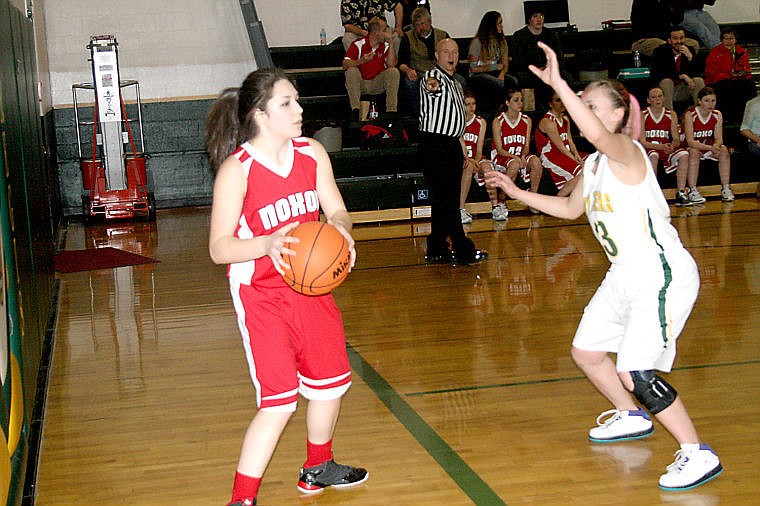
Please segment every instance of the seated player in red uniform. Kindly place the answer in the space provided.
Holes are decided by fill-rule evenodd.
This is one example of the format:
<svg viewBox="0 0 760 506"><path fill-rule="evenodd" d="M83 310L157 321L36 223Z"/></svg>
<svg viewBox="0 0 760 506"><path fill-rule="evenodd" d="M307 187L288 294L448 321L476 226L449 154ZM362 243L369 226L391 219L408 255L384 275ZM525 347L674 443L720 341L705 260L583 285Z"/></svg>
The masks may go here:
<svg viewBox="0 0 760 506"><path fill-rule="evenodd" d="M505 172L514 182L519 172L521 180L530 185L530 190L537 193L543 169L540 159L535 155L529 153L530 139L532 128L532 119L522 112L523 104L522 92L518 90L508 90L505 94L505 99L492 123L493 140L492 138L491 156L495 170ZM490 196L493 192L492 199L492 206L496 198L496 205L493 212L496 220L497 207L503 206L506 211L506 194L495 188L488 191Z"/></svg>
<svg viewBox="0 0 760 506"><path fill-rule="evenodd" d="M721 196L723 201L733 201L735 197L729 183L730 177L730 154L728 149L723 143L723 120L721 112L715 108L717 100L714 90L709 87L704 87L698 94L698 104L685 112L683 120L683 128L688 148L690 170L698 170L700 161L706 159L718 161L720 182L722 187Z"/></svg>
<svg viewBox="0 0 760 506"><path fill-rule="evenodd" d="M473 216L465 209L466 198L470 189L473 176L477 180L479 185L484 185L483 173L490 170L490 163L487 158L483 158L483 146L486 133L486 120L476 113L477 105L475 95L469 90L464 91L466 115L466 126L462 139L465 158L465 163L462 174L460 201L460 212L462 225L472 223Z"/></svg>
<svg viewBox="0 0 760 506"><path fill-rule="evenodd" d="M549 102L549 109L539 123L535 133L536 148L544 168L548 169L557 188L559 197L569 195L577 182L575 178L582 170L584 158L578 151L573 141L570 131L570 121L565 112L565 107L558 95L553 93Z"/></svg>
<svg viewBox="0 0 760 506"><path fill-rule="evenodd" d="M648 106L641 113L643 128L640 139L641 143L645 148L655 171L660 164L667 175L676 170L677 189L676 200L676 206L687 206L704 203L705 199L699 193L696 187L698 173L695 169L693 173L688 172L689 167L687 150L682 146L678 120L675 112L664 107L664 94L661 88L654 86L649 90L647 100Z"/></svg>

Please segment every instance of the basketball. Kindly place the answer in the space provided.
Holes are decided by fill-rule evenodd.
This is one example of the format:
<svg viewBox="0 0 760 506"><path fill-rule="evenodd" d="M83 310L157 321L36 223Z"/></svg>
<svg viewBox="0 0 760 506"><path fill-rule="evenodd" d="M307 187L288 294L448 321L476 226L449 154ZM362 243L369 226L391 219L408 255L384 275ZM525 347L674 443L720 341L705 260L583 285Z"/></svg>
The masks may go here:
<svg viewBox="0 0 760 506"><path fill-rule="evenodd" d="M288 243L286 247L294 251L296 255L283 255L283 259L290 265L290 269L286 269L282 277L288 285L299 293L314 296L328 293L341 284L348 275L351 259L351 255L348 243L342 234L333 226L323 222L303 222L288 233L288 236L296 237L301 241Z"/></svg>

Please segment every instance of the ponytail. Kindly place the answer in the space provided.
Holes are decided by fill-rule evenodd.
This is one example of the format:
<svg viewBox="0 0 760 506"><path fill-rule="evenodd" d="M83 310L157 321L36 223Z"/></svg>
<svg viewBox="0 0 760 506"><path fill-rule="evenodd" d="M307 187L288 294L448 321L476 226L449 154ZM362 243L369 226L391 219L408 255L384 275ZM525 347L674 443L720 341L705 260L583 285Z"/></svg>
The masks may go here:
<svg viewBox="0 0 760 506"><path fill-rule="evenodd" d="M204 131L206 145L209 155L211 165L213 170L217 169L228 155L240 144L239 136L240 126L238 119L238 106L239 88L226 88L212 105L206 119Z"/></svg>
<svg viewBox="0 0 760 506"><path fill-rule="evenodd" d="M239 145L246 141L254 138L258 132L257 127L253 119L253 112L266 109L266 105L271 98L274 85L278 80L289 80L288 76L280 69L263 68L250 73L239 88L226 88L212 105L207 117L204 130L206 144L212 167L215 171L233 150Z"/></svg>

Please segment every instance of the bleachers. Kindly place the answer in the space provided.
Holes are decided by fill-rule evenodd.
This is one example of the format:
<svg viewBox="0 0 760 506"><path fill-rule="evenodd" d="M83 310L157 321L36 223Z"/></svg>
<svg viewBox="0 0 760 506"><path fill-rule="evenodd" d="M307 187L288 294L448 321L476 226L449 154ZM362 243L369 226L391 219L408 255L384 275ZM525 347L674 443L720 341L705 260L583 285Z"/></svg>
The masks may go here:
<svg viewBox="0 0 760 506"><path fill-rule="evenodd" d="M362 150L359 146L359 123L348 123L349 108L341 63L344 51L339 38L327 46L280 47L270 49L274 63L285 70L296 82L304 112L304 132L310 135L323 126L338 127L342 132L341 149L330 152L336 179L349 209L359 221L375 221L402 219L426 215L417 208L426 204L424 186L417 157L416 140L416 118L401 117L412 142L408 147L385 149ZM610 77L616 77L620 69L632 66L632 35L629 29L580 32L563 30L560 35L565 55L564 66L576 76L590 60L603 61ZM753 74L760 90L760 23L732 24L736 30L741 45L750 51ZM748 168L747 155L739 148L732 159L732 182L740 183L758 180L757 172ZM483 188L473 184L468 200L475 212L489 211L487 194ZM737 126L728 124L724 127L726 144L733 147L742 145ZM457 38L460 51L459 73L467 74L466 56L470 38ZM628 82L630 89L644 105L647 81ZM701 172L699 186L717 184L717 169ZM660 181L664 189L675 188L675 177L662 176ZM494 111L479 111L489 123ZM491 140L487 138L484 149L489 149ZM708 51L703 48L699 55L704 58ZM666 191L666 196L673 197L672 191ZM707 196L716 194L707 189ZM509 207L519 210L519 205Z"/></svg>

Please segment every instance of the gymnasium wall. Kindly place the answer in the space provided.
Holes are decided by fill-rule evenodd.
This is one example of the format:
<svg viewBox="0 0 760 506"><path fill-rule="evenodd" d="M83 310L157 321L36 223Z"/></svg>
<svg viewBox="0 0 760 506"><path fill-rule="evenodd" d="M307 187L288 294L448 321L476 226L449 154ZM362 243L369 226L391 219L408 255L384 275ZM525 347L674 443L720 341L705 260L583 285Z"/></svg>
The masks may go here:
<svg viewBox="0 0 760 506"><path fill-rule="evenodd" d="M25 0L0 0L0 119L3 127L0 139L0 222L2 230L3 305L6 319L6 330L0 355L2 386L0 421L7 444L7 452L0 451L0 495L8 497L7 504L20 504L26 470L29 430L35 419L34 414L36 387L43 344L55 288L52 260L57 214L55 172L44 152L46 125L41 115L37 94L37 69L34 26L26 11Z"/></svg>

